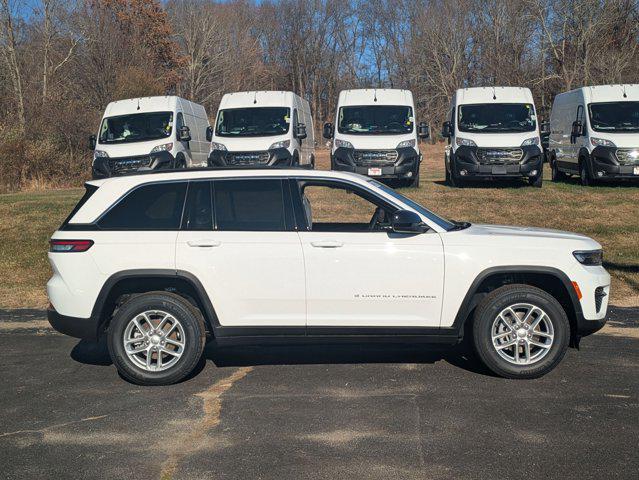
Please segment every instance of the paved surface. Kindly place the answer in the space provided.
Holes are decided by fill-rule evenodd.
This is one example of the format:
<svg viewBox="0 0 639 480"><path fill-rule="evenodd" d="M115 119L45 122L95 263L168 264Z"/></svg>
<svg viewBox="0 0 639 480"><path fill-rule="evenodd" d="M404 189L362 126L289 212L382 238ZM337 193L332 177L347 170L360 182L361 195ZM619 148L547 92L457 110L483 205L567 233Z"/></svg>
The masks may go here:
<svg viewBox="0 0 639 480"><path fill-rule="evenodd" d="M41 311L0 312L0 342L2 381L0 392L0 478L64 478L352 479L634 478L639 470L639 309L612 309L611 329L583 340L580 351L570 350L560 367L546 377L532 381L509 381L490 376L463 352L428 351L416 346L256 348L207 349L207 360L195 377L172 387L137 387L122 380L110 364L104 345L68 339L43 327Z"/></svg>

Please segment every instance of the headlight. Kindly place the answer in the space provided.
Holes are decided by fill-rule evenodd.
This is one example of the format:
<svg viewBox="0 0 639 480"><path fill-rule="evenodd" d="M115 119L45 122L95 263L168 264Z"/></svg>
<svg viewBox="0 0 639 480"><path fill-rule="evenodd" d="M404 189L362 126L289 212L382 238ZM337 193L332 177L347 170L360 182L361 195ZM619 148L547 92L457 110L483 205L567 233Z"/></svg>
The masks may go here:
<svg viewBox="0 0 639 480"><path fill-rule="evenodd" d="M224 144L213 142L211 142L211 150L227 151L227 149Z"/></svg>
<svg viewBox="0 0 639 480"><path fill-rule="evenodd" d="M283 140L285 141L281 141L273 143L269 148L269 150L280 149L284 148L288 148L290 145L290 140Z"/></svg>
<svg viewBox="0 0 639 480"><path fill-rule="evenodd" d="M456 144L459 146L464 146L475 147L477 146L475 142L469 139L468 139L457 137L456 140Z"/></svg>
<svg viewBox="0 0 639 480"><path fill-rule="evenodd" d="M406 140L399 143L396 148L398 149L403 148L407 148L414 147L416 143L415 139L410 139L412 140Z"/></svg>
<svg viewBox="0 0 639 480"><path fill-rule="evenodd" d="M105 151L99 150L95 150L94 153L94 158L108 158L109 156L107 152Z"/></svg>
<svg viewBox="0 0 639 480"><path fill-rule="evenodd" d="M155 153L163 151L171 151L173 147L173 143L165 143L167 144L158 145L153 148L150 153Z"/></svg>
<svg viewBox="0 0 639 480"><path fill-rule="evenodd" d="M615 144L609 140L600 138L592 137L590 139L591 144L596 147L596 146L615 147Z"/></svg>
<svg viewBox="0 0 639 480"><path fill-rule="evenodd" d="M354 148L352 144L349 142L344 140L336 139L335 140L335 147L339 148L343 148L352 149Z"/></svg>
<svg viewBox="0 0 639 480"><path fill-rule="evenodd" d="M590 251L574 251L573 254L579 263L589 266L598 266L602 265L603 259L603 250L592 250Z"/></svg>
<svg viewBox="0 0 639 480"><path fill-rule="evenodd" d="M540 144L539 143L539 138L537 137L531 137L533 138L529 138L523 141L521 145L522 147L527 146L531 146Z"/></svg>

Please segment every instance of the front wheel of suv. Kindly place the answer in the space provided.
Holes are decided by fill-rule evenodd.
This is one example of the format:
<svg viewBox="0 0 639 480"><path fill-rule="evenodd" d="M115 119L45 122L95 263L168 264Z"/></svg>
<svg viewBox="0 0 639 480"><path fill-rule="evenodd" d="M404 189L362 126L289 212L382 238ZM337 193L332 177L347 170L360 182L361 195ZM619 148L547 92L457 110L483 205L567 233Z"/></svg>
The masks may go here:
<svg viewBox="0 0 639 480"><path fill-rule="evenodd" d="M563 357L568 347L570 335L570 326L565 311L556 299L541 289L527 285L509 285L494 290L483 299L475 311L472 328L474 347L479 357L489 370L502 377L516 379L527 379L536 378L544 375L556 367Z"/></svg>
<svg viewBox="0 0 639 480"><path fill-rule="evenodd" d="M178 382L186 377L194 370L201 358L205 341L205 328L201 313L186 300L178 295L167 292L151 292L132 297L118 309L108 328L107 341L110 355L113 362L122 376L131 382L142 385L166 385Z"/></svg>

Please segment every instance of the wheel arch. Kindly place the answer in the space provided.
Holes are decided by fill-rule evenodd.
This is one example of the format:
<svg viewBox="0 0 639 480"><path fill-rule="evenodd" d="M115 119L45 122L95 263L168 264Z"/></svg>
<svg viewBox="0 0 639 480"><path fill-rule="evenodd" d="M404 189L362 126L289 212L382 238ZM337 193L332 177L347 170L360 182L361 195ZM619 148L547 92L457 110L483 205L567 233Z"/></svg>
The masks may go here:
<svg viewBox="0 0 639 480"><path fill-rule="evenodd" d="M97 324L97 338L108 328L112 316L122 299L127 296L155 291L165 291L178 294L202 312L207 330L211 335L219 324L217 315L207 293L199 280L192 273L176 270L154 269L140 269L119 272L109 277L101 289L93 308L91 317L95 319Z"/></svg>
<svg viewBox="0 0 639 480"><path fill-rule="evenodd" d="M508 267L492 267L483 271L475 278L461 304L454 321L453 327L459 330L462 335L464 328L472 318L474 311L484 297L492 291L504 285L521 284L533 286L545 291L557 299L566 313L571 327L571 346L578 346L579 336L579 325L583 316L579 300L570 280L566 274L560 270L552 267L532 266L512 266Z"/></svg>

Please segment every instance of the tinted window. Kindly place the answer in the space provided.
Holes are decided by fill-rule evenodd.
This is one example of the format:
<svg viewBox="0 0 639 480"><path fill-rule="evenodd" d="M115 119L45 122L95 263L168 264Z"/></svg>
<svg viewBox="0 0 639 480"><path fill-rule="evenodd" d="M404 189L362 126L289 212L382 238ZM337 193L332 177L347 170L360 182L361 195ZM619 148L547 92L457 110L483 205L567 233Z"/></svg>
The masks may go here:
<svg viewBox="0 0 639 480"><path fill-rule="evenodd" d="M412 108L408 106L352 106L340 108L338 119L338 132L346 134L402 134L411 133L413 130Z"/></svg>
<svg viewBox="0 0 639 480"><path fill-rule="evenodd" d="M213 226L212 218L210 182L204 181L202 182L190 182L189 187L182 228L188 230L212 230Z"/></svg>
<svg viewBox="0 0 639 480"><path fill-rule="evenodd" d="M639 132L639 102L633 101L626 101L622 102L594 103L589 104L590 119L592 128L597 131L624 132Z"/></svg>
<svg viewBox="0 0 639 480"><path fill-rule="evenodd" d="M166 183L141 186L131 192L103 216L98 223L101 228L113 230L175 230L179 228L186 190L186 183Z"/></svg>
<svg viewBox="0 0 639 480"><path fill-rule="evenodd" d="M103 144L122 143L128 143L158 139L170 137L172 132L173 116L172 112L153 112L149 113L139 113L106 118L103 120L99 137L99 143Z"/></svg>
<svg viewBox="0 0 639 480"><path fill-rule="evenodd" d="M217 230L238 231L280 231L285 230L285 219L282 185L281 180L236 180L216 181L214 185L214 205Z"/></svg>
<svg viewBox="0 0 639 480"><path fill-rule="evenodd" d="M279 135L287 133L289 129L290 120L289 116L290 112L290 108L278 107L252 107L250 108L227 109L219 111L216 126L216 135L221 136L237 137L254 136L268 136Z"/></svg>
<svg viewBox="0 0 639 480"><path fill-rule="evenodd" d="M469 104L459 106L458 125L459 131L470 132L486 133L509 132L521 132L534 131L536 128L536 116L532 104Z"/></svg>

